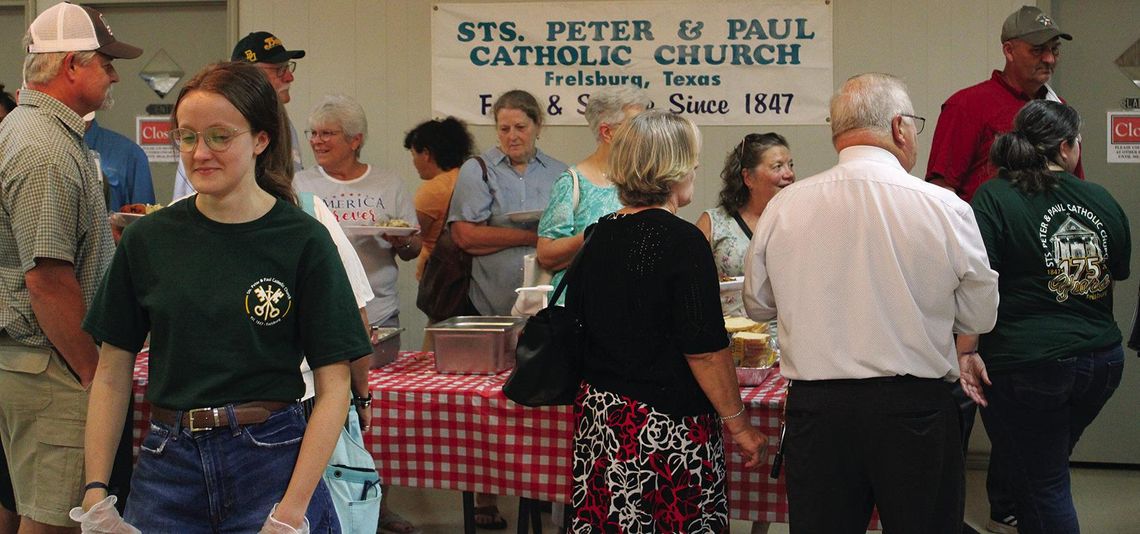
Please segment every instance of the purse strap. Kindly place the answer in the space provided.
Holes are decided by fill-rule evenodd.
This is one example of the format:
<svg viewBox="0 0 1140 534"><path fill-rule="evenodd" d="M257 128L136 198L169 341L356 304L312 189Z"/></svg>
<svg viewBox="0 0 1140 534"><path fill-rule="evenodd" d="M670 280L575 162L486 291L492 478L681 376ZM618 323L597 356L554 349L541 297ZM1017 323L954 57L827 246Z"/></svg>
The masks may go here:
<svg viewBox="0 0 1140 534"><path fill-rule="evenodd" d="M482 172L481 176L483 181L488 187L490 189L488 178L488 169L484 159L480 156L472 156L468 159L472 159L476 160L480 167ZM454 197L454 190L453 188L452 195L448 200L448 204L444 212L444 217L445 223L440 233L449 232L449 225L445 222L450 211L450 205Z"/></svg>
<svg viewBox="0 0 1140 534"><path fill-rule="evenodd" d="M566 285L570 275L578 264L588 243L592 237L593 231L593 227L588 227L584 232L585 237L582 245L577 252L571 262L551 297L549 301L552 305L558 301Z"/></svg>
<svg viewBox="0 0 1140 534"><path fill-rule="evenodd" d="M572 167L569 170L572 177L572 207L571 211L572 217L579 205L580 199L580 180L578 172Z"/></svg>
<svg viewBox="0 0 1140 534"><path fill-rule="evenodd" d="M752 240L753 234L751 230L745 222L739 212L740 211L735 211L732 215L739 227L749 240Z"/></svg>

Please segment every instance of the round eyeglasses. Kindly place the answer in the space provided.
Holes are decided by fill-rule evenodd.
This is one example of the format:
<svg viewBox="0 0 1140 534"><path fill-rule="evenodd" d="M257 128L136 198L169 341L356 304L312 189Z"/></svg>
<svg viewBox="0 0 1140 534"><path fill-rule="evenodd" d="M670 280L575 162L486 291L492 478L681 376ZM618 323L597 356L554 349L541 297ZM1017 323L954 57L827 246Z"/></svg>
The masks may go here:
<svg viewBox="0 0 1140 534"><path fill-rule="evenodd" d="M207 148L213 151L218 152L226 150L234 138L238 135L252 131L250 130L240 131L232 128L218 127L211 127L202 132L198 132L185 128L172 129L167 134L171 142L183 153L193 152L198 145L199 137L203 140Z"/></svg>
<svg viewBox="0 0 1140 534"><path fill-rule="evenodd" d="M279 78L285 76L286 72L295 72L297 65L296 61L289 61L280 64L266 63L259 63L258 65L264 67L270 71L275 73Z"/></svg>
<svg viewBox="0 0 1140 534"><path fill-rule="evenodd" d="M344 130L305 130L305 134L311 142L313 140L318 140L322 142L326 142L335 137L343 134Z"/></svg>

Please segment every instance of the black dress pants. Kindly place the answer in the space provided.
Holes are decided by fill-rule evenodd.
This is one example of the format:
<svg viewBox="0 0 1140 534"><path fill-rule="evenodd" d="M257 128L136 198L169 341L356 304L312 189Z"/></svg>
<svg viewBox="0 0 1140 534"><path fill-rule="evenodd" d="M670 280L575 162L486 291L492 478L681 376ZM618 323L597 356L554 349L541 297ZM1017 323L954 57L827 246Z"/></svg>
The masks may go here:
<svg viewBox="0 0 1140 534"><path fill-rule="evenodd" d="M940 380L905 377L890 377L858 380L793 381L788 394L785 457L791 533L796 534L865 533L873 508L877 507L885 534L960 534L964 510L964 460L961 445L958 408L951 394L951 384Z"/></svg>

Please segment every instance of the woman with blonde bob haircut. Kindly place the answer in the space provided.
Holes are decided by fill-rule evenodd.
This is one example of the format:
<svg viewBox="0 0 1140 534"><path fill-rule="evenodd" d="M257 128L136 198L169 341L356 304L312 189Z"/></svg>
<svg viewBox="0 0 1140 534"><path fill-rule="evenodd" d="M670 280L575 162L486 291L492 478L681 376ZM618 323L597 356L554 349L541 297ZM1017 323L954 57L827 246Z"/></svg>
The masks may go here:
<svg viewBox="0 0 1140 534"><path fill-rule="evenodd" d="M616 133L611 154L613 181L625 206L591 226L577 266L568 273L566 306L584 321L585 332L582 371L584 381L575 406L576 425L573 464L574 482L572 501L575 512L571 531L721 532L727 529L724 426L751 468L761 465L766 438L749 424L741 401L720 308L718 278L709 245L697 227L676 216L676 210L690 202L700 146L700 133L690 120L664 111L647 111L629 119Z"/></svg>
<svg viewBox="0 0 1140 534"><path fill-rule="evenodd" d="M690 120L665 112L644 113L635 126L632 120L619 129L611 153L612 180L618 189L619 197L624 205L631 207L655 207L663 205L672 194L675 185L689 178L688 196L684 200L684 206L691 200L693 172L697 166L701 142L700 132Z"/></svg>

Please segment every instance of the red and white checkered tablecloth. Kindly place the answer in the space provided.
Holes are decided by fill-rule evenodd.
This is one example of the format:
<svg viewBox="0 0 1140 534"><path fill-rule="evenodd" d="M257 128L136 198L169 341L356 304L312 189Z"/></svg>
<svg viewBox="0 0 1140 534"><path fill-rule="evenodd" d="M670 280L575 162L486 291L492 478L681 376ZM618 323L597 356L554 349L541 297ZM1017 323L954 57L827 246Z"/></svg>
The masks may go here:
<svg viewBox="0 0 1140 534"><path fill-rule="evenodd" d="M570 489L573 416L570 406L534 408L524 407L506 399L501 390L509 372L492 375L456 375L435 373L432 352L407 352L386 367L371 371L370 384L374 397L372 428L364 437L382 478L388 484L519 496L556 502L568 502ZM731 518L757 521L788 522L788 511L783 477L775 481L768 478L769 464L757 470L746 470L731 441L726 436L729 505ZM786 382L776 373L759 386L740 388L752 424L769 437L769 458L773 458L778 440L780 410L784 401ZM148 368L148 354L144 352L136 359L134 428L135 450L149 426L149 405L144 401Z"/></svg>
<svg viewBox="0 0 1140 534"><path fill-rule="evenodd" d="M149 429L149 422L150 406L144 399L148 382L149 351L145 349L136 356L134 372L134 383L133 392L135 407L131 420L133 428L133 456L137 458L141 441Z"/></svg>
<svg viewBox="0 0 1140 534"><path fill-rule="evenodd" d="M394 363L372 372L370 383L376 399L371 430L366 438L383 480L394 485L481 492L560 502L569 502L572 454L573 416L570 406L530 408L509 401L500 390L510 371L494 375L452 375L435 373L432 352L403 353ZM768 479L769 465L757 470L746 470L728 438L728 487L731 516L738 519L788 522L787 508L783 477L776 481ZM741 388L751 422L770 438L769 458L774 455L786 382L775 374L758 387Z"/></svg>

